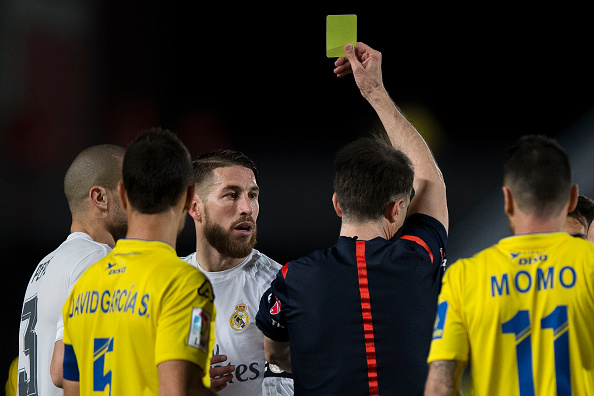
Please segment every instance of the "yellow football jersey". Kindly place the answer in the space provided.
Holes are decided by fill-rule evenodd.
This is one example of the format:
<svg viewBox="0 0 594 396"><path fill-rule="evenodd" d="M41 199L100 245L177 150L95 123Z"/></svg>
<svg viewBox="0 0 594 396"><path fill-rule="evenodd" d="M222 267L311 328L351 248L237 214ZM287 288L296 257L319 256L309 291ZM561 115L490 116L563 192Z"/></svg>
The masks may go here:
<svg viewBox="0 0 594 396"><path fill-rule="evenodd" d="M162 242L133 240L119 240L111 253L88 269L75 285L63 308L65 353L64 378L80 381L80 393L85 396L97 392L112 395L158 395L158 379L157 364L171 360L185 360L199 365L204 372L203 383L210 387L209 371L214 339L215 311L211 284L201 272L179 259L171 246ZM71 369L73 357L77 371Z"/></svg>
<svg viewBox="0 0 594 396"><path fill-rule="evenodd" d="M468 259L458 260L446 272L438 305L438 310L428 362L439 360L470 361L473 395L579 395L594 394L594 334L592 322L594 315L594 244L564 233L552 233L512 236Z"/></svg>

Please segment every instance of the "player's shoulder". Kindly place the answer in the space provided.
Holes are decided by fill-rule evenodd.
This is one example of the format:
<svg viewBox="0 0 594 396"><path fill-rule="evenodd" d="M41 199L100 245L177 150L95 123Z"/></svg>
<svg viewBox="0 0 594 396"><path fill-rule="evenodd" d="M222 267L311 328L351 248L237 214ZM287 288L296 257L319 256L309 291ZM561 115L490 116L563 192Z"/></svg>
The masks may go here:
<svg viewBox="0 0 594 396"><path fill-rule="evenodd" d="M186 256L180 256L179 258L183 261L197 268L197 265L195 257L196 253L197 252L194 252Z"/></svg>
<svg viewBox="0 0 594 396"><path fill-rule="evenodd" d="M92 256L97 256L104 257L112 250L110 246L93 240L89 235L81 232L73 232L53 253L53 257L59 257L61 260L55 260L63 263L74 262L78 260L83 260L87 257Z"/></svg>
<svg viewBox="0 0 594 396"><path fill-rule="evenodd" d="M586 255L590 255L594 254L594 243L582 238L569 236L568 240L568 244L569 248L573 250L574 246L578 249L577 252L582 252Z"/></svg>
<svg viewBox="0 0 594 396"><path fill-rule="evenodd" d="M266 289L283 266L268 256L257 250L253 249L249 256L246 259L245 264L242 268L248 277L252 279Z"/></svg>
<svg viewBox="0 0 594 396"><path fill-rule="evenodd" d="M416 233L418 232L422 233L433 232L439 237L443 239L447 239L447 231L444 225L440 221L436 219L431 216L421 213L414 213L407 218L402 228L404 234Z"/></svg>
<svg viewBox="0 0 594 396"><path fill-rule="evenodd" d="M446 269L445 276L449 279L456 278L460 280L467 278L471 280L479 276L480 273L488 269L489 265L492 267L498 263L505 261L505 255L497 245L492 245L476 253L470 257L459 258L447 266ZM469 278L465 276L469 274Z"/></svg>
<svg viewBox="0 0 594 396"><path fill-rule="evenodd" d="M253 248L247 259L259 270L264 271L272 271L276 272L283 266L268 256L261 252Z"/></svg>
<svg viewBox="0 0 594 396"><path fill-rule="evenodd" d="M309 274L326 270L331 267L328 265L320 265L323 263L329 263L343 260L345 257L354 256L355 252L355 245L356 239L341 236L337 242L337 243L329 247L321 249L316 249L307 254L289 261L282 266L283 275L285 278L288 272L294 273Z"/></svg>

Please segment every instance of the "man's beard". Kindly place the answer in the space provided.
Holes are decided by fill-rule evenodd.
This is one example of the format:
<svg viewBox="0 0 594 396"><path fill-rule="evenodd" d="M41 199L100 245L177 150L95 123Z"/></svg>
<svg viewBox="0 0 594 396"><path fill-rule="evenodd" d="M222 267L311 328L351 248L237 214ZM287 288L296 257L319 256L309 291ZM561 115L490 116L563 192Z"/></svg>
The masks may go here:
<svg viewBox="0 0 594 396"><path fill-rule="evenodd" d="M121 208L114 213L112 218L110 222L107 226L107 230L113 237L115 242L116 241L123 238L126 236L128 227L127 214L123 208Z"/></svg>
<svg viewBox="0 0 594 396"><path fill-rule="evenodd" d="M208 214L205 215L205 223L203 231L205 237L209 244L217 250L220 254L234 258L243 258L248 256L257 243L257 228L255 222L252 230L252 234L250 238L241 242L234 242L230 240L230 235L235 226L240 223L248 220L253 221L251 218L243 218L232 226L230 230L226 230L218 224L210 221Z"/></svg>

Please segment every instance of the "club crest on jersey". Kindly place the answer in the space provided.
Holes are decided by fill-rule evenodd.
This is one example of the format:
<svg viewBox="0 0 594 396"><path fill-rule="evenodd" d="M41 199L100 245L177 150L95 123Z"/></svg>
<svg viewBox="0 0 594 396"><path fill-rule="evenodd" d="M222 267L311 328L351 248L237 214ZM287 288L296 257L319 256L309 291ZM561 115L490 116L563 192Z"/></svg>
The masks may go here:
<svg viewBox="0 0 594 396"><path fill-rule="evenodd" d="M231 315L230 320L230 325L233 330L238 331L243 331L248 325L250 320L249 315L247 311L247 304L241 303L235 307L235 312Z"/></svg>

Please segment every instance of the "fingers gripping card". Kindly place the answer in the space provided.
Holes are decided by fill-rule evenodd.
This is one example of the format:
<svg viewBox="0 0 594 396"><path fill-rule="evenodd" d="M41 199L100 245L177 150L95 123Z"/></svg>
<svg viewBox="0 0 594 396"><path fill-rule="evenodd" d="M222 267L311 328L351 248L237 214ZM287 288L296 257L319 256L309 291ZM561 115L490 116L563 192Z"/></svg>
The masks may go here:
<svg viewBox="0 0 594 396"><path fill-rule="evenodd" d="M326 21L326 54L328 58L339 57L344 57L345 55L344 46L349 43L356 47L357 40L357 15L351 14L353 15L328 15Z"/></svg>

